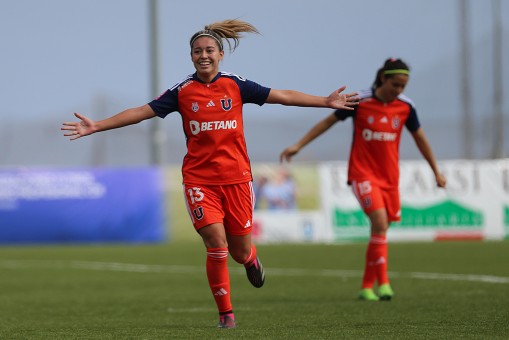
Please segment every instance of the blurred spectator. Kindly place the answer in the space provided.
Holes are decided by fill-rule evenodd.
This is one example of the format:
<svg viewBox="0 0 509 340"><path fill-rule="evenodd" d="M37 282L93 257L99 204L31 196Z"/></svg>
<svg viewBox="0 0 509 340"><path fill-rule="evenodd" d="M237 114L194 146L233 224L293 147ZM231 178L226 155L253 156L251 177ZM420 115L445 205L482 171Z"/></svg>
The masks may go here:
<svg viewBox="0 0 509 340"><path fill-rule="evenodd" d="M253 190L255 194L255 204L254 209L259 209L262 201L263 199L263 193L262 191L264 187L268 182L268 178L265 175L261 175L259 176L253 180Z"/></svg>
<svg viewBox="0 0 509 340"><path fill-rule="evenodd" d="M295 183L291 174L287 169L282 167L278 171L274 179L266 183L261 190L261 198L265 200L267 204L267 209L272 210L292 210L296 209L296 190Z"/></svg>

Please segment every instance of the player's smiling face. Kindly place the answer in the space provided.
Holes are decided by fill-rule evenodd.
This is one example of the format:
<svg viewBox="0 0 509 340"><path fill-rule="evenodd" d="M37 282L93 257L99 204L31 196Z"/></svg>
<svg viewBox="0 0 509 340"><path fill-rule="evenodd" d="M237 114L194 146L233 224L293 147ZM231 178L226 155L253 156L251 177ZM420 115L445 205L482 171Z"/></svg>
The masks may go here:
<svg viewBox="0 0 509 340"><path fill-rule="evenodd" d="M221 51L216 40L210 37L200 37L194 41L191 52L192 61L200 79L205 82L209 82L217 75L219 67L219 62L223 59L224 51Z"/></svg>

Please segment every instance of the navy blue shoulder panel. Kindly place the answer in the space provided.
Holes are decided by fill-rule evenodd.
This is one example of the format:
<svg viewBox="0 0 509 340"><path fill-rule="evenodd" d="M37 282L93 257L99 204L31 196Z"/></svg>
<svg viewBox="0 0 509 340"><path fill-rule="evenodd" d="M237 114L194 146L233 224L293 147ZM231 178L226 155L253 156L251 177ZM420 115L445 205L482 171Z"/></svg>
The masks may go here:
<svg viewBox="0 0 509 340"><path fill-rule="evenodd" d="M158 97L152 101L147 104L153 109L157 116L163 118L167 116L170 112L178 111L178 94L179 88L183 87L187 83L193 79L193 75L189 75L183 80L171 87Z"/></svg>
<svg viewBox="0 0 509 340"><path fill-rule="evenodd" d="M271 89L232 73L225 72L221 72L221 77L227 77L233 80L238 85L241 95L243 103L253 103L261 106L265 103L269 94Z"/></svg>

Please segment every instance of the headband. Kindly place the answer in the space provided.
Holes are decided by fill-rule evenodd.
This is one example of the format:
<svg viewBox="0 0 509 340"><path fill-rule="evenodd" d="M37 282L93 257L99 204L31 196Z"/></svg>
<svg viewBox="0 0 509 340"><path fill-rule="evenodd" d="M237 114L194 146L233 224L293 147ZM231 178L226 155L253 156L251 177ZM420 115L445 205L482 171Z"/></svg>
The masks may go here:
<svg viewBox="0 0 509 340"><path fill-rule="evenodd" d="M210 31L202 31L195 34L195 35L190 42L190 46L192 47L193 43L200 37L201 37L205 36L210 37L217 41L220 47L220 50L223 50L223 45L221 39L219 38L214 34Z"/></svg>
<svg viewBox="0 0 509 340"><path fill-rule="evenodd" d="M392 70L386 70L382 73L385 75L398 74L402 74L409 75L409 70L405 69L394 69Z"/></svg>

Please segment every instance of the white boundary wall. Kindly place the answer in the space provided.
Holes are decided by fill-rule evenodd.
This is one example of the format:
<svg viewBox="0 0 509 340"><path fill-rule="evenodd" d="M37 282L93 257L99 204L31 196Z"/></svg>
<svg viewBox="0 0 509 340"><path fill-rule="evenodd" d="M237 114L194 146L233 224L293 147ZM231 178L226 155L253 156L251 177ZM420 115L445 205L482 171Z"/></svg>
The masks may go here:
<svg viewBox="0 0 509 340"><path fill-rule="evenodd" d="M402 222L392 225L388 235L390 240L482 239L499 240L509 236L509 159L484 161L469 161L461 160L440 162L439 167L447 179L447 190L437 188L433 174L425 161L401 161L400 185L402 209ZM329 162L318 164L317 169L319 173L321 209L316 211L273 212L269 211L256 211L254 220L255 226L253 237L259 242L265 243L274 242L342 242L368 239L369 233L369 224L352 193L351 188L346 184L347 166L346 162Z"/></svg>

